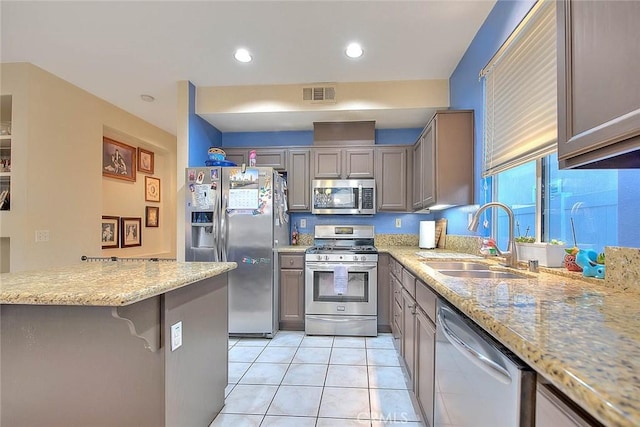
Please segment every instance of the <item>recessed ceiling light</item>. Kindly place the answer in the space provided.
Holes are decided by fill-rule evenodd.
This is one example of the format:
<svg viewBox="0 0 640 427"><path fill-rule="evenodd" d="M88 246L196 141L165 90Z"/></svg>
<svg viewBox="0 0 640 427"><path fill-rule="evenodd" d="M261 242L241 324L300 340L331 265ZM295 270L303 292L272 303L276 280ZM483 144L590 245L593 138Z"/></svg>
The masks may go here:
<svg viewBox="0 0 640 427"><path fill-rule="evenodd" d="M141 94L140 97L143 101L148 102L154 102L155 100L156 99L152 96L147 94Z"/></svg>
<svg viewBox="0 0 640 427"><path fill-rule="evenodd" d="M234 58L240 62L246 63L251 61L252 57L248 51L248 50L242 48L235 51Z"/></svg>
<svg viewBox="0 0 640 427"><path fill-rule="evenodd" d="M361 46L357 43L352 43L347 46L347 47L345 52L348 57L353 58L358 58L363 55L363 51Z"/></svg>

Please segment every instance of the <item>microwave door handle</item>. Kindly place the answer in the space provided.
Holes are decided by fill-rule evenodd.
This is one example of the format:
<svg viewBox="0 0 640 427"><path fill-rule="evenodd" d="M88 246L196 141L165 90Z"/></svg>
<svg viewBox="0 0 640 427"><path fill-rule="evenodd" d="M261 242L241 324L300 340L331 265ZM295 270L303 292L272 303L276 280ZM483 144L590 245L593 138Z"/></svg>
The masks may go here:
<svg viewBox="0 0 640 427"><path fill-rule="evenodd" d="M362 212L363 204L363 200L362 193L363 189L362 188L362 184L358 185L358 212L360 213Z"/></svg>

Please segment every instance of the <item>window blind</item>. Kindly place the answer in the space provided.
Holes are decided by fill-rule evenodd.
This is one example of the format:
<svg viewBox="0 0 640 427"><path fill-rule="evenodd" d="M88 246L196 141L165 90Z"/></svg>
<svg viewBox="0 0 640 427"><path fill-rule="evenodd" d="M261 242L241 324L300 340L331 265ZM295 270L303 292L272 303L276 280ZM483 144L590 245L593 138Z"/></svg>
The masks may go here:
<svg viewBox="0 0 640 427"><path fill-rule="evenodd" d="M539 0L480 74L484 81L485 108L484 137L483 177L495 174L510 168L549 154L555 151L557 138L557 107L556 8L555 1Z"/></svg>

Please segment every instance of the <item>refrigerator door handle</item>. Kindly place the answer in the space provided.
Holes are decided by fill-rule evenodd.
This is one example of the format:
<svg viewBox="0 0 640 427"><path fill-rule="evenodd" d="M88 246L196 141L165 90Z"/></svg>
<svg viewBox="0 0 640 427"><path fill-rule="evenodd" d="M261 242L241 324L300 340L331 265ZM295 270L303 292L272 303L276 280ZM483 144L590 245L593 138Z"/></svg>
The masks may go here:
<svg viewBox="0 0 640 427"><path fill-rule="evenodd" d="M227 219L227 196L223 194L222 201L222 206L220 214L221 220L221 231L220 235L221 243L221 262L227 262L227 226L228 228Z"/></svg>
<svg viewBox="0 0 640 427"><path fill-rule="evenodd" d="M220 238L219 235L219 220L220 210L219 208L220 202L218 197L216 197L213 207L213 222L214 244L215 249L214 252L214 262L220 262L219 245Z"/></svg>

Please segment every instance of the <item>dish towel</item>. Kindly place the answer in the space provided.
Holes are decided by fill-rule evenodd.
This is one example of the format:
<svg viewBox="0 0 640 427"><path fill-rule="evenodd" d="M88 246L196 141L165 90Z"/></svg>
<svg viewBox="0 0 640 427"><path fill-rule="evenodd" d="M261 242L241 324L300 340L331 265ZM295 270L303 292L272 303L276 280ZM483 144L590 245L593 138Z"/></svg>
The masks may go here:
<svg viewBox="0 0 640 427"><path fill-rule="evenodd" d="M334 266L334 291L336 295L344 295L347 293L348 275L348 270L347 266L342 265Z"/></svg>

